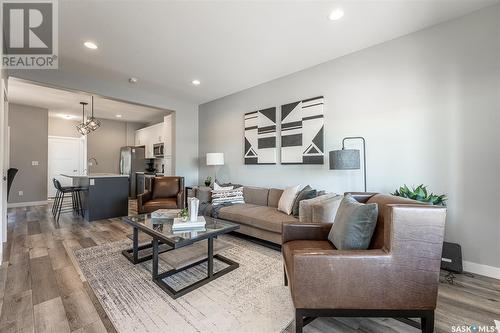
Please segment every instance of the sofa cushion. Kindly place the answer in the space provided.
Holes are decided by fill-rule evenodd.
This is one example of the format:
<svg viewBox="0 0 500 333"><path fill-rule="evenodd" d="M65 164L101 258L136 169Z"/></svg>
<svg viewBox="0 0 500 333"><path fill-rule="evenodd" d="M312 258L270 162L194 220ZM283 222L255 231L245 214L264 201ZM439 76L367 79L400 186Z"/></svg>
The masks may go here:
<svg viewBox="0 0 500 333"><path fill-rule="evenodd" d="M267 202L267 206L273 207L277 208L278 206L279 201L282 195L283 191L282 189L272 188L269 190L269 194Z"/></svg>
<svg viewBox="0 0 500 333"><path fill-rule="evenodd" d="M306 200L314 198L317 196L317 190L313 189L308 185L304 188L304 189L299 192L296 197L292 208L292 215L298 217L299 215L300 202L304 200Z"/></svg>
<svg viewBox="0 0 500 333"><path fill-rule="evenodd" d="M244 203L243 194L243 188L236 188L238 189L222 190L213 190L212 193L212 203L214 206L222 204L231 203L233 204Z"/></svg>
<svg viewBox="0 0 500 333"><path fill-rule="evenodd" d="M212 198L212 194L211 189L212 188L205 186L194 187L195 193L195 197L199 199L200 201L200 203L211 203Z"/></svg>
<svg viewBox="0 0 500 333"><path fill-rule="evenodd" d="M179 178L175 177L155 177L153 184L152 199L163 198L176 197L180 190Z"/></svg>
<svg viewBox="0 0 500 333"><path fill-rule="evenodd" d="M335 219L338 209L342 200L343 196L339 195L327 199L320 202L312 205L312 222L319 223L333 223Z"/></svg>
<svg viewBox="0 0 500 333"><path fill-rule="evenodd" d="M329 193L324 195L316 197L316 198L305 200L300 201L299 206L299 218L300 222L304 222L309 223L313 222L312 217L312 211L313 205L319 203L324 200L326 200L333 197L338 196L343 197L339 195L334 193Z"/></svg>
<svg viewBox="0 0 500 333"><path fill-rule="evenodd" d="M377 222L378 208L377 204L373 203L362 204L358 202L350 195L346 195L341 202L331 230L329 234L328 238L338 250L365 250L369 248L370 242Z"/></svg>
<svg viewBox="0 0 500 333"><path fill-rule="evenodd" d="M285 188L281 197L278 204L278 210L279 210L289 215L292 213L293 204L296 197L300 189L300 185L292 185L294 186L289 186Z"/></svg>
<svg viewBox="0 0 500 333"><path fill-rule="evenodd" d="M221 208L219 212L219 218L251 226L276 233L282 233L282 224L285 222L298 222L295 217L285 214L272 207L263 206L245 203L246 204L238 204Z"/></svg>
<svg viewBox="0 0 500 333"><path fill-rule="evenodd" d="M256 205L267 206L267 199L268 197L269 189L265 188L257 187L246 187L246 185L243 189L243 194L245 203L253 204Z"/></svg>

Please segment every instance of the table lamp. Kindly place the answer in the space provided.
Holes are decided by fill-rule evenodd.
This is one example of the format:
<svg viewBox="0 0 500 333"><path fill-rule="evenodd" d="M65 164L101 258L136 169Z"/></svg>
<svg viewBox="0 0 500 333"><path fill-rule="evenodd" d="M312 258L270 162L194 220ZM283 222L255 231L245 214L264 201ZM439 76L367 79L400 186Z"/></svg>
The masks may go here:
<svg viewBox="0 0 500 333"><path fill-rule="evenodd" d="M224 165L224 154L222 153L207 153L206 156L206 165L209 166L214 166L214 184L216 181L217 166Z"/></svg>

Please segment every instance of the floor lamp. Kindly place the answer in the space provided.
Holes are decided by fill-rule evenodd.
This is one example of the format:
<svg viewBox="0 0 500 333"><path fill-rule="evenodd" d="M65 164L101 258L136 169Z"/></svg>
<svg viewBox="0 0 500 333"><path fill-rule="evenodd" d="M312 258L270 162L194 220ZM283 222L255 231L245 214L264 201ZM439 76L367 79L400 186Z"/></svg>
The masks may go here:
<svg viewBox="0 0 500 333"><path fill-rule="evenodd" d="M209 166L214 166L214 185L216 181L217 166L222 165L224 165L224 154L222 153L207 153L206 156L206 165Z"/></svg>
<svg viewBox="0 0 500 333"><path fill-rule="evenodd" d="M364 191L367 192L366 177L366 143L364 137L347 137L342 140L342 150L329 151L329 158L330 170L356 170L360 169L360 151L357 149L345 149L345 140L362 140L363 146L363 161L364 183Z"/></svg>

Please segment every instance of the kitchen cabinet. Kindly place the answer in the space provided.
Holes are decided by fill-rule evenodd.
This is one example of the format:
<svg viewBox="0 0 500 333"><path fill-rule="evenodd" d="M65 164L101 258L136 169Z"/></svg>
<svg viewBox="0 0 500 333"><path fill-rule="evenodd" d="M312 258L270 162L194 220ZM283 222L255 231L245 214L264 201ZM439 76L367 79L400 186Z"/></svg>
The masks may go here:
<svg viewBox="0 0 500 333"><path fill-rule="evenodd" d="M162 129L163 129L163 123L153 125L136 131L135 140L135 146L145 146L145 158L154 158L153 147L154 144L162 142L162 140L164 137Z"/></svg>
<svg viewBox="0 0 500 333"><path fill-rule="evenodd" d="M145 146L145 158L151 159L154 158L153 145L159 143L164 143L164 157L170 157L172 153L172 115L164 116L164 122L163 122L137 130L135 136L135 146Z"/></svg>

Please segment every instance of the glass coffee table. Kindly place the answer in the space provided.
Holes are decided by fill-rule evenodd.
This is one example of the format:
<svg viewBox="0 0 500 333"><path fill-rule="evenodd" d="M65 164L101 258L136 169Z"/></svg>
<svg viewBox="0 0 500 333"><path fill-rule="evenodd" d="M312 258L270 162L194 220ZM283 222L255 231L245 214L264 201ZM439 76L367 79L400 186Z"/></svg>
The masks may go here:
<svg viewBox="0 0 500 333"><path fill-rule="evenodd" d="M186 294L217 278L218 278L239 267L238 263L219 254L213 254L213 242L216 237L239 229L239 225L229 222L209 217L205 217L206 225L204 229L196 229L192 231L185 231L177 232L172 231L173 218L161 218L163 219L151 218L150 214L143 215L129 216L122 218L123 221L133 227L133 248L122 251L122 254L135 265L148 260L152 260L152 278L154 282L174 299ZM159 272L159 254L193 244L206 239L208 243L207 258L195 262L179 269L174 269L163 272ZM175 274L198 265L207 261L207 275L206 277L180 289L176 290L166 283L164 279ZM143 232L153 238L151 242L140 246L138 236L139 231ZM214 272L214 258L227 264L228 266L219 271Z"/></svg>

